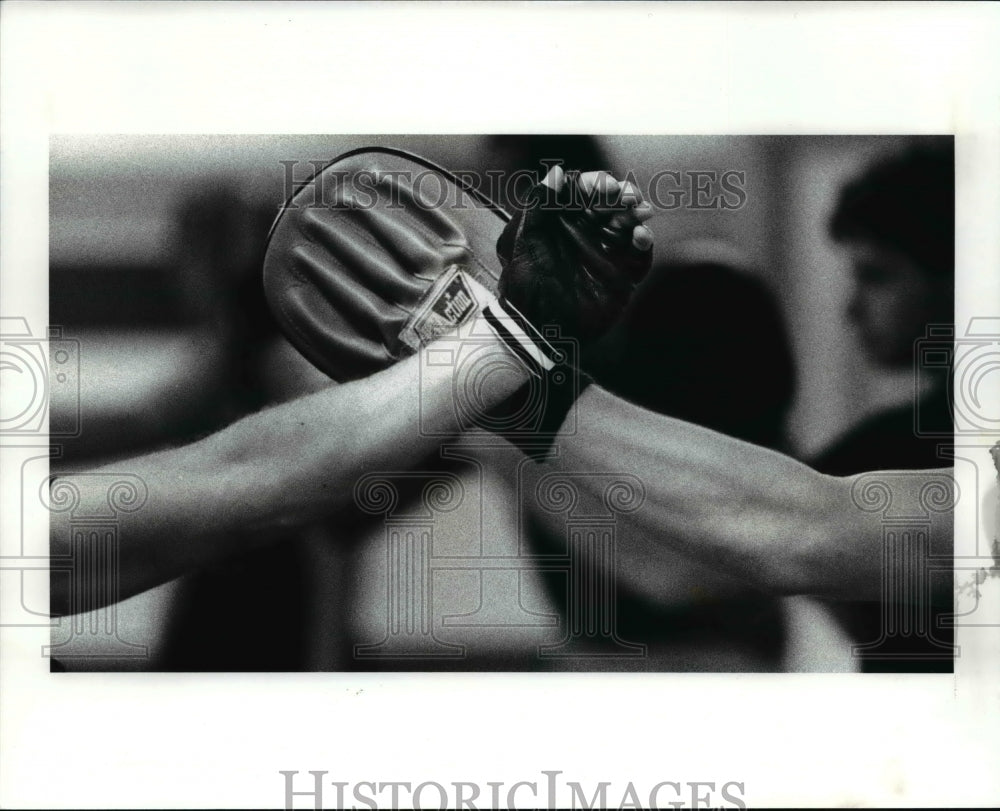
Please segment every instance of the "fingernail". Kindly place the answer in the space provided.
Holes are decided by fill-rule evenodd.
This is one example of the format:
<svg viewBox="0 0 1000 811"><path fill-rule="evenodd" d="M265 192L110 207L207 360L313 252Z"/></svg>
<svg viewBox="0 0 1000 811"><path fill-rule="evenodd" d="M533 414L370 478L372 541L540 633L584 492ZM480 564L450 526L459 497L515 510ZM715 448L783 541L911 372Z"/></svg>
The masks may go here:
<svg viewBox="0 0 1000 811"><path fill-rule="evenodd" d="M653 236L649 229L642 226L637 226L633 232L633 246L639 250L645 251L651 247L653 243Z"/></svg>

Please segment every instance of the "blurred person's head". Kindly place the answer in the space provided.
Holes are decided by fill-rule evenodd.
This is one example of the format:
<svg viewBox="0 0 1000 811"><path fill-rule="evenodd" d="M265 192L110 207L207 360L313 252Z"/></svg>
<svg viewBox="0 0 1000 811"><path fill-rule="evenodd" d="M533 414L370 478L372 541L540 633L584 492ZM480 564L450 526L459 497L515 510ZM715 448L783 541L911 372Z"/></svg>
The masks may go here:
<svg viewBox="0 0 1000 811"><path fill-rule="evenodd" d="M759 445L777 448L784 447L784 422L794 394L794 364L784 322L775 298L761 280L747 272L747 263L726 243L701 241L674 247L672 258L655 266L637 290L622 319L603 344L592 365L595 379L605 388L647 409L695 423Z"/></svg>
<svg viewBox="0 0 1000 811"><path fill-rule="evenodd" d="M876 361L887 366L903 366L912 360L914 342L924 336L929 324L953 322L954 297L954 151L952 139L943 139L913 147L877 163L843 189L830 224L830 235L847 251L853 268L854 288L847 312L864 345Z"/></svg>

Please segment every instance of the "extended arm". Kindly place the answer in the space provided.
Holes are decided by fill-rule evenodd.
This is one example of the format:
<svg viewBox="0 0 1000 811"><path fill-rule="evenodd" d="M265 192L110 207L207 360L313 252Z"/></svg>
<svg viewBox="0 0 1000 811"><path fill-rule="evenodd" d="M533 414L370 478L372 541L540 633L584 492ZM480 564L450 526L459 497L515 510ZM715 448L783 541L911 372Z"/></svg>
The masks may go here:
<svg viewBox="0 0 1000 811"><path fill-rule="evenodd" d="M643 481L645 504L626 519L652 541L643 548L622 548L619 567L644 565L647 582L656 578L656 567L670 564L657 559L657 548L668 548L777 594L805 594L860 600L881 598L883 513L861 509L851 496L856 479L825 476L790 458L704 428L650 412L592 385L577 402L576 431L557 437L560 455L545 465L557 471L601 471L629 473ZM908 490L893 494L893 499L919 501L919 492L931 479L951 481L946 471L927 471L922 475L896 476L894 486ZM945 554L952 544L952 511L929 512L930 535L936 545L931 554ZM951 593L935 595L940 599L951 599Z"/></svg>
<svg viewBox="0 0 1000 811"><path fill-rule="evenodd" d="M256 544L351 505L354 482L366 471L412 468L436 450L444 434L460 430L455 398L454 367L420 363L416 355L366 379L332 387L249 416L200 441L101 468L60 477L52 487L70 487L80 494L80 511L92 512L106 496L93 474L116 473L140 477L148 494L138 511L120 513L118 595L110 595L102 578L93 579L94 594L74 594L74 607L69 606L69 576L52 576L52 612L60 614L132 595L223 559L248 545ZM504 360L505 348L480 337L476 343L478 362L506 369L481 396L483 407L493 406L525 382L526 375ZM67 554L69 531L68 512L53 512L50 535L53 557ZM420 431L420 415L434 417L434 437ZM490 334L477 324L478 334Z"/></svg>

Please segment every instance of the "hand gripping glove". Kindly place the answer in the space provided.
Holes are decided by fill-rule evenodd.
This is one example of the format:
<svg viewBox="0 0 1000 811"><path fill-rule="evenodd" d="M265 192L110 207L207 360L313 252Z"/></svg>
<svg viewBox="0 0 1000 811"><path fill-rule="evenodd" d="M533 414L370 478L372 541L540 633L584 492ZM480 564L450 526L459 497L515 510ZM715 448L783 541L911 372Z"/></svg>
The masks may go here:
<svg viewBox="0 0 1000 811"><path fill-rule="evenodd" d="M567 172L559 189L547 184L559 184L558 174L551 172L546 181L534 187L524 209L520 210L505 227L497 243L497 254L503 269L499 289L502 306L516 311L537 328L557 328L562 336L579 342L583 350L601 337L620 318L635 285L650 271L652 249L640 250L633 246L631 227L623 231L611 227L611 220L617 210L617 193L593 191L588 196L581 187L579 172Z"/></svg>
<svg viewBox="0 0 1000 811"><path fill-rule="evenodd" d="M563 183L553 174L533 189L524 209L516 213L497 241L497 253L503 270L500 281L500 306L533 340L543 358L533 366L543 380L535 395L544 399L540 407L531 408L525 401L533 394L530 388L519 391L492 414L493 419L510 422L514 414L533 413L540 415L530 435L513 431L507 437L535 459L545 455L577 396L591 383L584 370L588 350L620 318L635 285L650 271L652 255L651 245L643 251L632 244L632 227L623 230L613 227L612 218L621 208L615 195L584 193L577 172L568 172ZM499 333L504 329L503 316L495 317L489 305L483 313ZM551 341L555 335L560 349L556 350Z"/></svg>

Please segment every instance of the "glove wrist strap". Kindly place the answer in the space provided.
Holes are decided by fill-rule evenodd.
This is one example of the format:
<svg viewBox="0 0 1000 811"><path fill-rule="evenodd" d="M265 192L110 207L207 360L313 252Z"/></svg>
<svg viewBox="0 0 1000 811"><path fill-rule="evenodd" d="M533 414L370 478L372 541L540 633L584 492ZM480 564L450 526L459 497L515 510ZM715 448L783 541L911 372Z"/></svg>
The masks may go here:
<svg viewBox="0 0 1000 811"><path fill-rule="evenodd" d="M563 359L561 353L547 341L537 329L508 301L500 302L493 298L483 309L482 313L487 323L497 336L525 366L532 375L539 377L550 371Z"/></svg>

